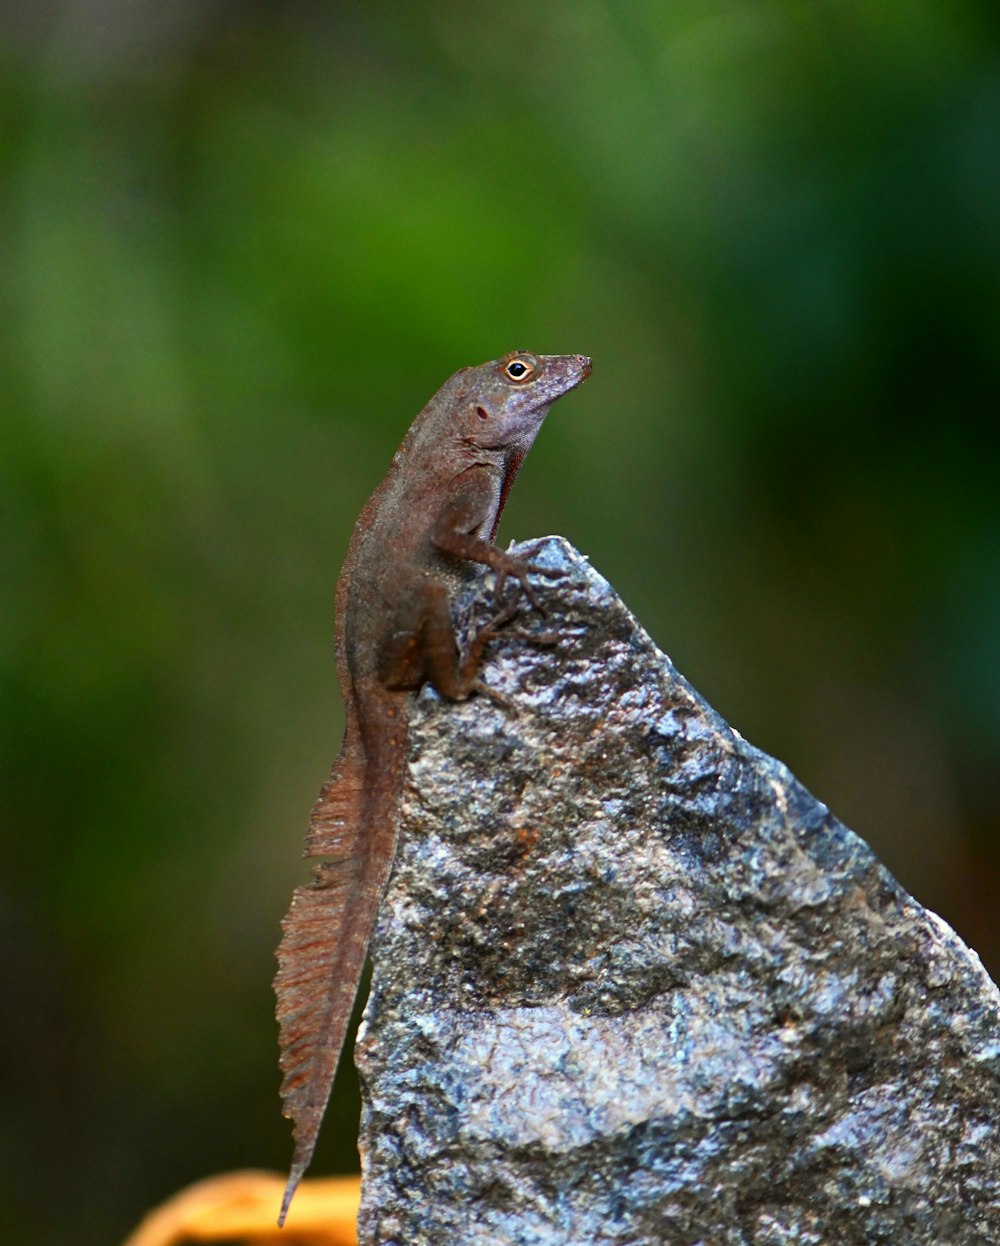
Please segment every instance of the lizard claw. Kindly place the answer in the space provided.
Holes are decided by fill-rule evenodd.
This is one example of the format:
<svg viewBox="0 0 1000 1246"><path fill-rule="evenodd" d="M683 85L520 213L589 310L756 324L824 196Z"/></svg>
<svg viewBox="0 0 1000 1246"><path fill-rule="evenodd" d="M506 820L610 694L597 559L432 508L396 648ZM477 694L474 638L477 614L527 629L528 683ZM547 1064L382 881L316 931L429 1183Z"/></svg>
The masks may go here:
<svg viewBox="0 0 1000 1246"><path fill-rule="evenodd" d="M567 569L560 567L551 567L539 564L535 560L540 552L547 543L548 537L536 541L531 544L525 558L517 559L524 564L526 571L552 579L564 578L568 573Z"/></svg>
<svg viewBox="0 0 1000 1246"><path fill-rule="evenodd" d="M512 637L533 645L548 646L556 644L563 638L562 633L555 629L529 631L522 628L505 628L504 637Z"/></svg>
<svg viewBox="0 0 1000 1246"><path fill-rule="evenodd" d="M518 707L509 697L488 685L481 679L476 679L471 686L472 691L486 696L503 709L514 712L520 712Z"/></svg>

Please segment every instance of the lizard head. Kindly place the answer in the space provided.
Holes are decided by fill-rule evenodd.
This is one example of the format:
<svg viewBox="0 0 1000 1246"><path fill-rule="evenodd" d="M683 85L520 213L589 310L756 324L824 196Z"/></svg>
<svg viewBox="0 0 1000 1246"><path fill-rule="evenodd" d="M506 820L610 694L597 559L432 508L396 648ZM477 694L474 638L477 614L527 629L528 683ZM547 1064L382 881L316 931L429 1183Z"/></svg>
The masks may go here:
<svg viewBox="0 0 1000 1246"><path fill-rule="evenodd" d="M516 351L494 361L466 370L462 378L465 395L463 441L488 449L528 449L553 402L582 383L591 373L591 359L581 355L537 355L524 351Z"/></svg>

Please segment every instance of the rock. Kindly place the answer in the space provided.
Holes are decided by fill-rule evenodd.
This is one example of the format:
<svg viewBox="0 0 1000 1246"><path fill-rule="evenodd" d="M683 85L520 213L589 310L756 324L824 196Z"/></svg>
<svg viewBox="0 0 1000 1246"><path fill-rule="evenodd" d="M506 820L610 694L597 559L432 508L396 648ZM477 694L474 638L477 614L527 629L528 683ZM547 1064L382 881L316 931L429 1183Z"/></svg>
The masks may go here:
<svg viewBox="0 0 1000 1246"><path fill-rule="evenodd" d="M680 1246L873 1245L969 1246L1000 1242L1000 996L978 960L946 924L907 895L860 840L804 789L783 765L747 744L679 675L600 576L565 541L547 540L535 559L567 575L538 584L548 617L527 610L492 648L483 679L510 704L480 695L456 706L425 688L416 700L398 858L371 949L375 975L356 1054L364 1083L361 1243L407 1246L676 1244Z"/></svg>

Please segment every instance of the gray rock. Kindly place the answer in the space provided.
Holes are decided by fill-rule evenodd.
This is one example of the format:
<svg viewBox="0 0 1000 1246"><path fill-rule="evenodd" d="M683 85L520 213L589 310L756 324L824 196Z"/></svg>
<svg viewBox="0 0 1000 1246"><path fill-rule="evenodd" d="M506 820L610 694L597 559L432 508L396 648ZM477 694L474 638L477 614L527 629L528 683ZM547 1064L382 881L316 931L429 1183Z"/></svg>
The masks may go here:
<svg viewBox="0 0 1000 1246"><path fill-rule="evenodd" d="M373 943L374 980L356 1053L364 1082L362 1243L406 1246L672 1244L679 1246L783 1246L787 1243L961 1246L1000 1242L1000 996L976 957L943 921L910 899L858 838L803 789L783 765L750 746L681 678L600 576L565 542L550 538L537 558L568 573L538 588L549 618L527 611L492 652L483 677L510 705L479 696L455 706L425 688L416 700L399 856Z"/></svg>

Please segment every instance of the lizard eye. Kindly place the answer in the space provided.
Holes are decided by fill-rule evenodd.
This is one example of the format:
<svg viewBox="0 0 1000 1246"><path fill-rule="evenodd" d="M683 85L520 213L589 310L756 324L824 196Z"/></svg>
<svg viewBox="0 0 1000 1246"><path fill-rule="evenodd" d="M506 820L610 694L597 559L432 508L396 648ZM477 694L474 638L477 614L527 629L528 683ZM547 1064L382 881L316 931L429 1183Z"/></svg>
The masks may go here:
<svg viewBox="0 0 1000 1246"><path fill-rule="evenodd" d="M536 369L532 363L520 357L515 357L506 364L503 369L504 374L508 379L517 383L524 383L528 381L534 376Z"/></svg>

